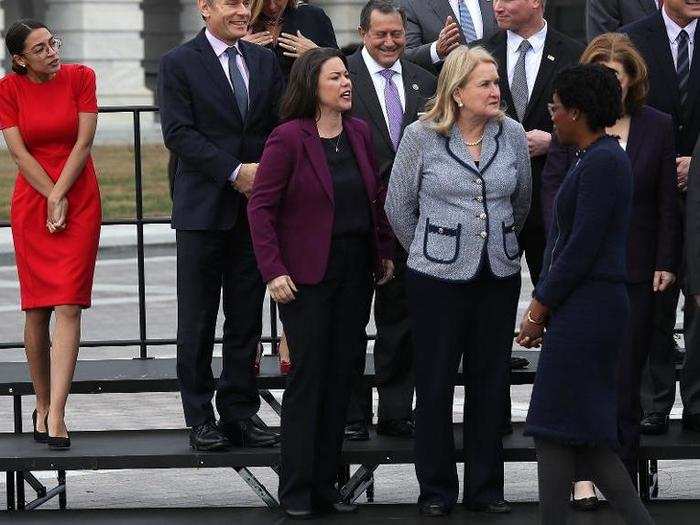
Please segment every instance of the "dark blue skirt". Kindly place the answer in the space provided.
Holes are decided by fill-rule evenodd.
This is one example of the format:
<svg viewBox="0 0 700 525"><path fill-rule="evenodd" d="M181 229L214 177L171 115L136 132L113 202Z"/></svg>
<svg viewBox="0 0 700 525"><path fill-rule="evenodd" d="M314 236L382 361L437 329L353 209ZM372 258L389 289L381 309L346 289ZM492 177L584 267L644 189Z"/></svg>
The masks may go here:
<svg viewBox="0 0 700 525"><path fill-rule="evenodd" d="M526 423L525 435L553 440L572 445L606 445L615 449L619 447L617 432L617 406L616 375L619 352L626 333L629 316L629 302L625 283L584 280L552 314L543 345Z"/></svg>

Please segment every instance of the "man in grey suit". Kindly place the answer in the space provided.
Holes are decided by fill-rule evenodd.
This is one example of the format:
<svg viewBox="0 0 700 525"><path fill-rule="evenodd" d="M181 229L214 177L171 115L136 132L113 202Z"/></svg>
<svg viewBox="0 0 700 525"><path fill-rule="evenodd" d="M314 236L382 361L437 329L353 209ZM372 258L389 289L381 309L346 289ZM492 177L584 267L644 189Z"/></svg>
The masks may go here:
<svg viewBox="0 0 700 525"><path fill-rule="evenodd" d="M621 27L634 22L647 16L659 9L659 0L587 0L586 5L586 32L588 41L603 33L612 32L616 32Z"/></svg>
<svg viewBox="0 0 700 525"><path fill-rule="evenodd" d="M407 27L406 34L407 44L405 57L426 69L438 72L445 57L458 46L482 39L488 38L498 31L491 0L401 0L407 16Z"/></svg>

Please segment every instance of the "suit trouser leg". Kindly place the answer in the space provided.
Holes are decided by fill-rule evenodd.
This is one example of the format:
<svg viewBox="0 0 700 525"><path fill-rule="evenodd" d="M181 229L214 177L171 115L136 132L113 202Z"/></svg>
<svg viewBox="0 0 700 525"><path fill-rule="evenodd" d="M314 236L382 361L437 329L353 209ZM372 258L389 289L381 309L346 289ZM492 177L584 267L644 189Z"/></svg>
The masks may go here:
<svg viewBox="0 0 700 525"><path fill-rule="evenodd" d="M676 377L674 357L673 331L676 324L676 314L680 290L677 284L664 292L655 294L654 309L653 332L647 365L643 373L641 396L643 413L659 413L668 415L675 401L676 389Z"/></svg>
<svg viewBox="0 0 700 525"><path fill-rule="evenodd" d="M464 500L466 504L483 504L503 499L504 482L503 447L502 440L503 414L493 407L503 406L509 384L507 378L521 281L519 274L508 279L500 280L488 280L475 284L466 300L470 302L471 321L475 326L473 330L473 339L467 341L463 366L465 381L464 439L465 451Z"/></svg>
<svg viewBox="0 0 700 525"><path fill-rule="evenodd" d="M231 232L196 231L176 230L177 256L177 288L178 310L177 349L177 373L186 423L190 427L198 425L215 418L211 402L214 393L215 383L211 368L211 363L216 321L220 299L223 268L225 260L225 235Z"/></svg>
<svg viewBox="0 0 700 525"><path fill-rule="evenodd" d="M374 351L374 359L379 399L379 421L400 420L412 420L414 388L413 345L406 293L406 265L397 261L394 279L377 289L375 300L375 320L377 328L377 339Z"/></svg>
<svg viewBox="0 0 700 525"><path fill-rule="evenodd" d="M637 465L640 440L640 423L642 415L640 392L642 371L648 358L653 330L654 293L650 282L626 285L630 302L630 321L627 338L621 349L617 373L618 399L618 434L621 447L618 454L628 471L634 485L637 485Z"/></svg>
<svg viewBox="0 0 700 525"><path fill-rule="evenodd" d="M693 297L686 297L684 314L686 355L680 383L681 396L683 401L684 411L684 416L695 415L700 415L700 310L697 306Z"/></svg>
<svg viewBox="0 0 700 525"><path fill-rule="evenodd" d="M419 275L409 270L406 277L410 317L412 322L415 357L416 402L415 419L415 467L420 489L418 503L438 503L450 509L457 503L459 487L455 458L454 434L452 420L454 389L462 349L468 340L473 322L469 322L467 304L463 288L468 285L450 284Z"/></svg>
<svg viewBox="0 0 700 525"><path fill-rule="evenodd" d="M222 348L223 364L222 373L217 385L216 401L217 409L223 420L228 421L246 419L257 413L260 403L253 366L258 344L262 331L262 310L265 292L265 286L260 275L253 250L245 208L241 207L241 211L233 230L227 238L227 254L223 277L223 310L225 318L223 329L223 343Z"/></svg>

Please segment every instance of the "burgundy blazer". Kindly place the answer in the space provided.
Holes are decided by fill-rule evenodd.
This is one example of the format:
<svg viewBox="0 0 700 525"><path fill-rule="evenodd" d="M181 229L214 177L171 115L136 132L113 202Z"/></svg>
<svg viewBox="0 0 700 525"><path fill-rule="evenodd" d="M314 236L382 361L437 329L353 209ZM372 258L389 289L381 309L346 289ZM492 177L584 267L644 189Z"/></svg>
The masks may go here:
<svg viewBox="0 0 700 525"><path fill-rule="evenodd" d="M315 123L312 119L295 119L278 126L268 138L257 173L248 207L248 215L254 250L259 269L265 283L281 275L289 275L296 284L318 284L325 274L329 256L334 218L334 200L332 180L325 154ZM373 225L372 237L377 273L382 259L392 259L393 236L384 212L386 189L376 169L370 130L365 122L357 118L343 117L343 127L358 164L369 200Z"/></svg>
<svg viewBox="0 0 700 525"><path fill-rule="evenodd" d="M681 218L675 159L676 154L671 116L645 105L632 115L626 149L632 165L634 191L628 240L627 261L628 282L635 283L651 281L655 269L678 273L681 253ZM574 149L561 146L554 136L542 175L542 202L543 222L550 232L555 197L563 179L576 159Z"/></svg>

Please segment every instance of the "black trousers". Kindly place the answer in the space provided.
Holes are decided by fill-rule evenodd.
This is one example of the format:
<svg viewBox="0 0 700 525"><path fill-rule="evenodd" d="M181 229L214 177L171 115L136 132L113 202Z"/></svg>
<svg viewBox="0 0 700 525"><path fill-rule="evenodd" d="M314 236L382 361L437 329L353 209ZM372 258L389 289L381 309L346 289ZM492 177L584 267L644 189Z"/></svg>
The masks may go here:
<svg viewBox="0 0 700 525"><path fill-rule="evenodd" d="M334 501L339 497L334 484L340 460L346 412L351 389L352 372L358 356L366 351L366 326L369 320L373 283L371 271L369 243L365 238L333 239L326 275L321 283L314 285L298 285L295 301L280 305L280 313L288 340L293 367L283 396L281 426L281 467L279 489L280 503L286 508L299 510L312 508L319 501Z"/></svg>
<svg viewBox="0 0 700 525"><path fill-rule="evenodd" d="M413 418L414 377L413 356L413 344L405 285L406 267L405 254L397 256L394 279L375 289L374 315L377 331L373 354L379 402L378 409L379 422L393 420L407 420ZM367 396L364 387L363 376L367 354L363 353L358 360L354 368L353 391L349 405L347 421L351 423L363 421L369 424L372 419L371 397Z"/></svg>
<svg viewBox="0 0 700 525"><path fill-rule="evenodd" d="M618 435L621 447L618 453L628 471L635 486L637 485L638 461L638 454L640 438L640 423L642 415L641 402L641 383L642 373L650 352L653 333L654 306L655 298L651 282L627 284L627 288L630 304L630 321L627 339L620 352L617 376L618 394Z"/></svg>
<svg viewBox="0 0 700 525"><path fill-rule="evenodd" d="M464 501L468 504L488 503L503 499L504 474L502 437L503 411L507 373L520 288L520 274L503 280L491 279L469 283L450 283L423 276L409 270L407 277L407 287L415 346L416 391L415 432L416 471L420 487L419 503L438 503L448 508L455 506L459 493L452 418L454 389L459 363L462 356L465 381L464 437L465 451Z"/></svg>
<svg viewBox="0 0 700 525"><path fill-rule="evenodd" d="M244 419L256 414L260 405L253 368L255 355L262 328L262 308L265 290L254 256L245 210L243 206L233 230L227 231L192 231L180 230L176 231L178 318L177 343L177 373L187 426L195 426L215 418L211 401L216 389L216 407L223 422ZM224 316L222 356L223 368L220 378L215 382L211 368L216 322L222 291Z"/></svg>
<svg viewBox="0 0 700 525"><path fill-rule="evenodd" d="M654 523L631 482L622 463L612 450L606 447L592 447L588 446L576 447L565 445L552 441L536 438L535 442L538 466L538 480L540 499L541 523L545 525L567 525L571 508L569 502L572 481L578 465L585 465L591 474L591 478L612 506L621 516L625 523L632 525L642 525Z"/></svg>

